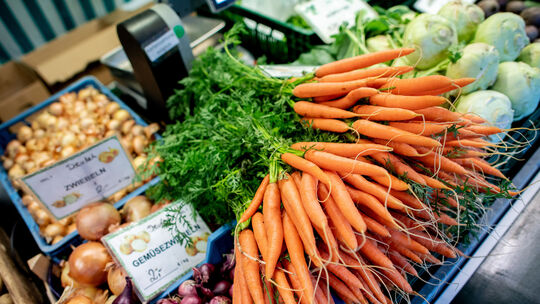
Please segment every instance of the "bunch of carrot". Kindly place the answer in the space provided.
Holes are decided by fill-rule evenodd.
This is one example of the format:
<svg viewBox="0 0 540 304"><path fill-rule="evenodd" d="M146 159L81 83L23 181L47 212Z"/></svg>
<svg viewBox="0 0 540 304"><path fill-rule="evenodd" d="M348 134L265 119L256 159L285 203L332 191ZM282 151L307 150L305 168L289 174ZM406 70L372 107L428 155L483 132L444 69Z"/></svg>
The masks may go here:
<svg viewBox="0 0 540 304"><path fill-rule="evenodd" d="M487 126L482 118L472 114L459 114L441 107L448 100L439 95L471 83L474 79L451 79L444 76L431 76L409 79L396 78L413 67L388 67L365 69L372 65L388 61L411 53L414 49L397 49L358 56L324 65L317 69L315 81L298 85L293 92L296 97L310 99L295 102L294 109L306 126L325 131L349 134L349 142L297 142L280 154L281 161L295 169L289 174L273 166L261 183L249 206L239 220L239 224L251 219L251 226L236 234L235 246L237 261L233 289L233 303L332 303L331 291L347 303L391 303L391 289L408 295L413 292L406 275L419 276L413 265L442 263L437 257L455 258L460 252L446 240L441 227L460 225L454 216L462 207L457 189L496 193L504 191L490 182L486 175L505 179L501 172L483 159L493 147L484 137L502 132L499 128ZM426 203L427 198L415 193L413 185L428 189L430 204Z"/></svg>

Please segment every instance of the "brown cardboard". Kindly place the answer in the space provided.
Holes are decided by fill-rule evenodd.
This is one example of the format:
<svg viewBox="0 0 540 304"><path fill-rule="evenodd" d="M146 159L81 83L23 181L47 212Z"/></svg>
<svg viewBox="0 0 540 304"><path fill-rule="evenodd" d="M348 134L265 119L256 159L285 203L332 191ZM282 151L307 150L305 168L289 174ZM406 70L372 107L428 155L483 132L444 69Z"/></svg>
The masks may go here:
<svg viewBox="0 0 540 304"><path fill-rule="evenodd" d="M132 16L149 7L151 5L147 5L135 11L125 11L117 10L101 18L95 19L46 44L21 58L21 61L38 73L38 74L49 87L59 82L63 82L69 79L76 74L82 72L86 68L88 64L99 60L101 56L120 45L116 31L116 24Z"/></svg>

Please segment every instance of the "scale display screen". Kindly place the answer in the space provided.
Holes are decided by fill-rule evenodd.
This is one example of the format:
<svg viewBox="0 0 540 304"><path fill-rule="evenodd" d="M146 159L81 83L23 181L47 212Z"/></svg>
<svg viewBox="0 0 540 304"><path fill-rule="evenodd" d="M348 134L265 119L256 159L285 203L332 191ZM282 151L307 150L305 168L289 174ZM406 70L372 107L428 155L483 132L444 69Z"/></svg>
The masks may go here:
<svg viewBox="0 0 540 304"><path fill-rule="evenodd" d="M218 12L228 7L234 3L236 1L234 0L205 0L212 11L213 12Z"/></svg>

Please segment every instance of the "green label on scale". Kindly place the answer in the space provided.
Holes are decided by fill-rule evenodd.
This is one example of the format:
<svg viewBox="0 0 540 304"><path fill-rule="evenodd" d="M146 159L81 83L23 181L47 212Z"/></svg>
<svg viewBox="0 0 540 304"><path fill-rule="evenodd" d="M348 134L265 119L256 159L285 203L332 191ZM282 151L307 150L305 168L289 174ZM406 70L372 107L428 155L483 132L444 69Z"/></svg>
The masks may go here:
<svg viewBox="0 0 540 304"><path fill-rule="evenodd" d="M185 32L184 27L180 25L177 25L173 28L174 32L178 38L182 38L184 36Z"/></svg>

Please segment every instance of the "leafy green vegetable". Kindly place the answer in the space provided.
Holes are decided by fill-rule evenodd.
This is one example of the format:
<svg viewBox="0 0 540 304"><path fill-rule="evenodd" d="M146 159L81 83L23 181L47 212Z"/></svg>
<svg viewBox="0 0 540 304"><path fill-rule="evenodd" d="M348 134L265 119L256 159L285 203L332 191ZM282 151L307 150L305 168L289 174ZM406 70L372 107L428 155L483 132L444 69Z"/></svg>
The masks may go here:
<svg viewBox="0 0 540 304"><path fill-rule="evenodd" d="M291 15L286 21L288 23L301 28L307 29L311 29L311 27L305 20L305 19L300 16L296 14L295 15Z"/></svg>

